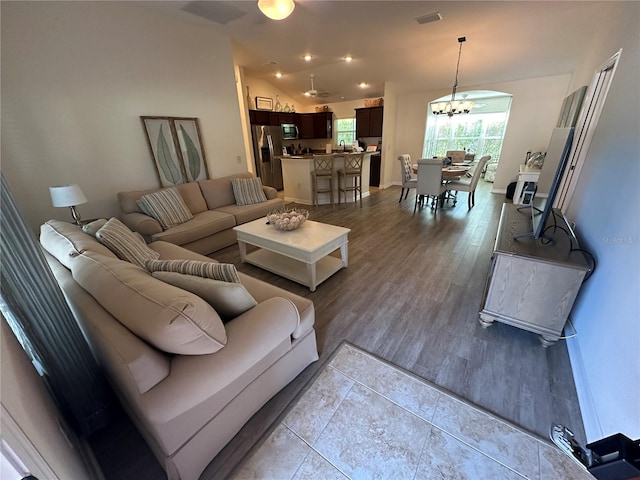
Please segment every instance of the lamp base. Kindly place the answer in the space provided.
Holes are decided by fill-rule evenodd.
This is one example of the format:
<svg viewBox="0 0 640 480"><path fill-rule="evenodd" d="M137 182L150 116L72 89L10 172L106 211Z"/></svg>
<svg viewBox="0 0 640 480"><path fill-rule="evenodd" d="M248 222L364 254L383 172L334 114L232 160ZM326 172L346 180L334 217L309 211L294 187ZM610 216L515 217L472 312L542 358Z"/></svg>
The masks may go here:
<svg viewBox="0 0 640 480"><path fill-rule="evenodd" d="M79 226L82 226L80 214L77 211L75 207L76 206L70 206L71 214L74 220L74 223Z"/></svg>

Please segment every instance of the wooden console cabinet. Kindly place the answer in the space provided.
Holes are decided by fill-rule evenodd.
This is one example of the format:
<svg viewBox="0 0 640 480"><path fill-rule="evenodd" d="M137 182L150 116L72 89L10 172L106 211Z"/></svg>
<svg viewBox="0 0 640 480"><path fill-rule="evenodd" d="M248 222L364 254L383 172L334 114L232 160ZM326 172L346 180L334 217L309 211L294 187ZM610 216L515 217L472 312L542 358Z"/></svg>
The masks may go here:
<svg viewBox="0 0 640 480"><path fill-rule="evenodd" d="M559 339L580 288L590 267L581 251L570 252L571 246L578 248L577 239L573 238L572 245L569 235L560 229L546 233L554 239L554 243L544 244L538 239L526 238L514 240L514 236L531 230L530 211L517 212L517 205L504 203L502 210L489 273L478 320L485 329L495 321L515 326L540 335L540 341L545 348ZM557 225L571 232L561 216L556 216ZM551 214L548 224L554 221Z"/></svg>

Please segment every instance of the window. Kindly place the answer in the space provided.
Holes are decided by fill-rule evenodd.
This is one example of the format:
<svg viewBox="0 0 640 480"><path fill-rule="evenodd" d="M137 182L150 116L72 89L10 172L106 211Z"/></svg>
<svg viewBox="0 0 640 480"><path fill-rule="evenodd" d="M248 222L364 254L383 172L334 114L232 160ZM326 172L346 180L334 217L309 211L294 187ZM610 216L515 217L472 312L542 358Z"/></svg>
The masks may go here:
<svg viewBox="0 0 640 480"><path fill-rule="evenodd" d="M493 161L498 162L502 146L503 138L507 122L507 111L498 113L476 114L464 114L451 117L430 117L427 123L423 153L423 158L430 158L434 156L443 156L447 150L463 150L476 154L476 158L486 155L491 155Z"/></svg>
<svg viewBox="0 0 640 480"><path fill-rule="evenodd" d="M344 118L336 120L336 129L335 127L336 135L336 141L338 145L343 141L345 145L352 145L356 139L356 126L355 117L351 118Z"/></svg>

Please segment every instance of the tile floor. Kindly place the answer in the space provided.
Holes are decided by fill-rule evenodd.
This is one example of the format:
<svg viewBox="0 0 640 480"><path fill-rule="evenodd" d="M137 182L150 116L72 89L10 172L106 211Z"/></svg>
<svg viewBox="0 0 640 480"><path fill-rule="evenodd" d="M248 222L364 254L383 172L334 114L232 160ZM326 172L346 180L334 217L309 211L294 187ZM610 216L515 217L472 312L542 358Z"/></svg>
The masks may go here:
<svg viewBox="0 0 640 480"><path fill-rule="evenodd" d="M265 440L243 463L234 475L234 479L404 479L593 479L592 476L554 446L457 398L441 389L417 378L349 344L341 345L327 365Z"/></svg>

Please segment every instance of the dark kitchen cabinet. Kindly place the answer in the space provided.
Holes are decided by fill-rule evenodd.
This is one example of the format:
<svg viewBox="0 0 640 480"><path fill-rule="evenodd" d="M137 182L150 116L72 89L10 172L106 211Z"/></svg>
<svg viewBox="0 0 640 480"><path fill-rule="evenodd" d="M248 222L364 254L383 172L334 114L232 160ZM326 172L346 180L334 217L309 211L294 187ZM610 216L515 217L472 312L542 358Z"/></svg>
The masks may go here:
<svg viewBox="0 0 640 480"><path fill-rule="evenodd" d="M253 125L271 125L271 119L270 117L273 112L262 110L249 110L250 123Z"/></svg>
<svg viewBox="0 0 640 480"><path fill-rule="evenodd" d="M323 112L319 113L312 113L298 114L299 122L299 139L305 139L332 138L332 128L333 116L332 112Z"/></svg>
<svg viewBox="0 0 640 480"><path fill-rule="evenodd" d="M356 109L356 135L358 138L367 137L382 137L383 115L383 111L384 107L380 106L381 107L360 108Z"/></svg>

